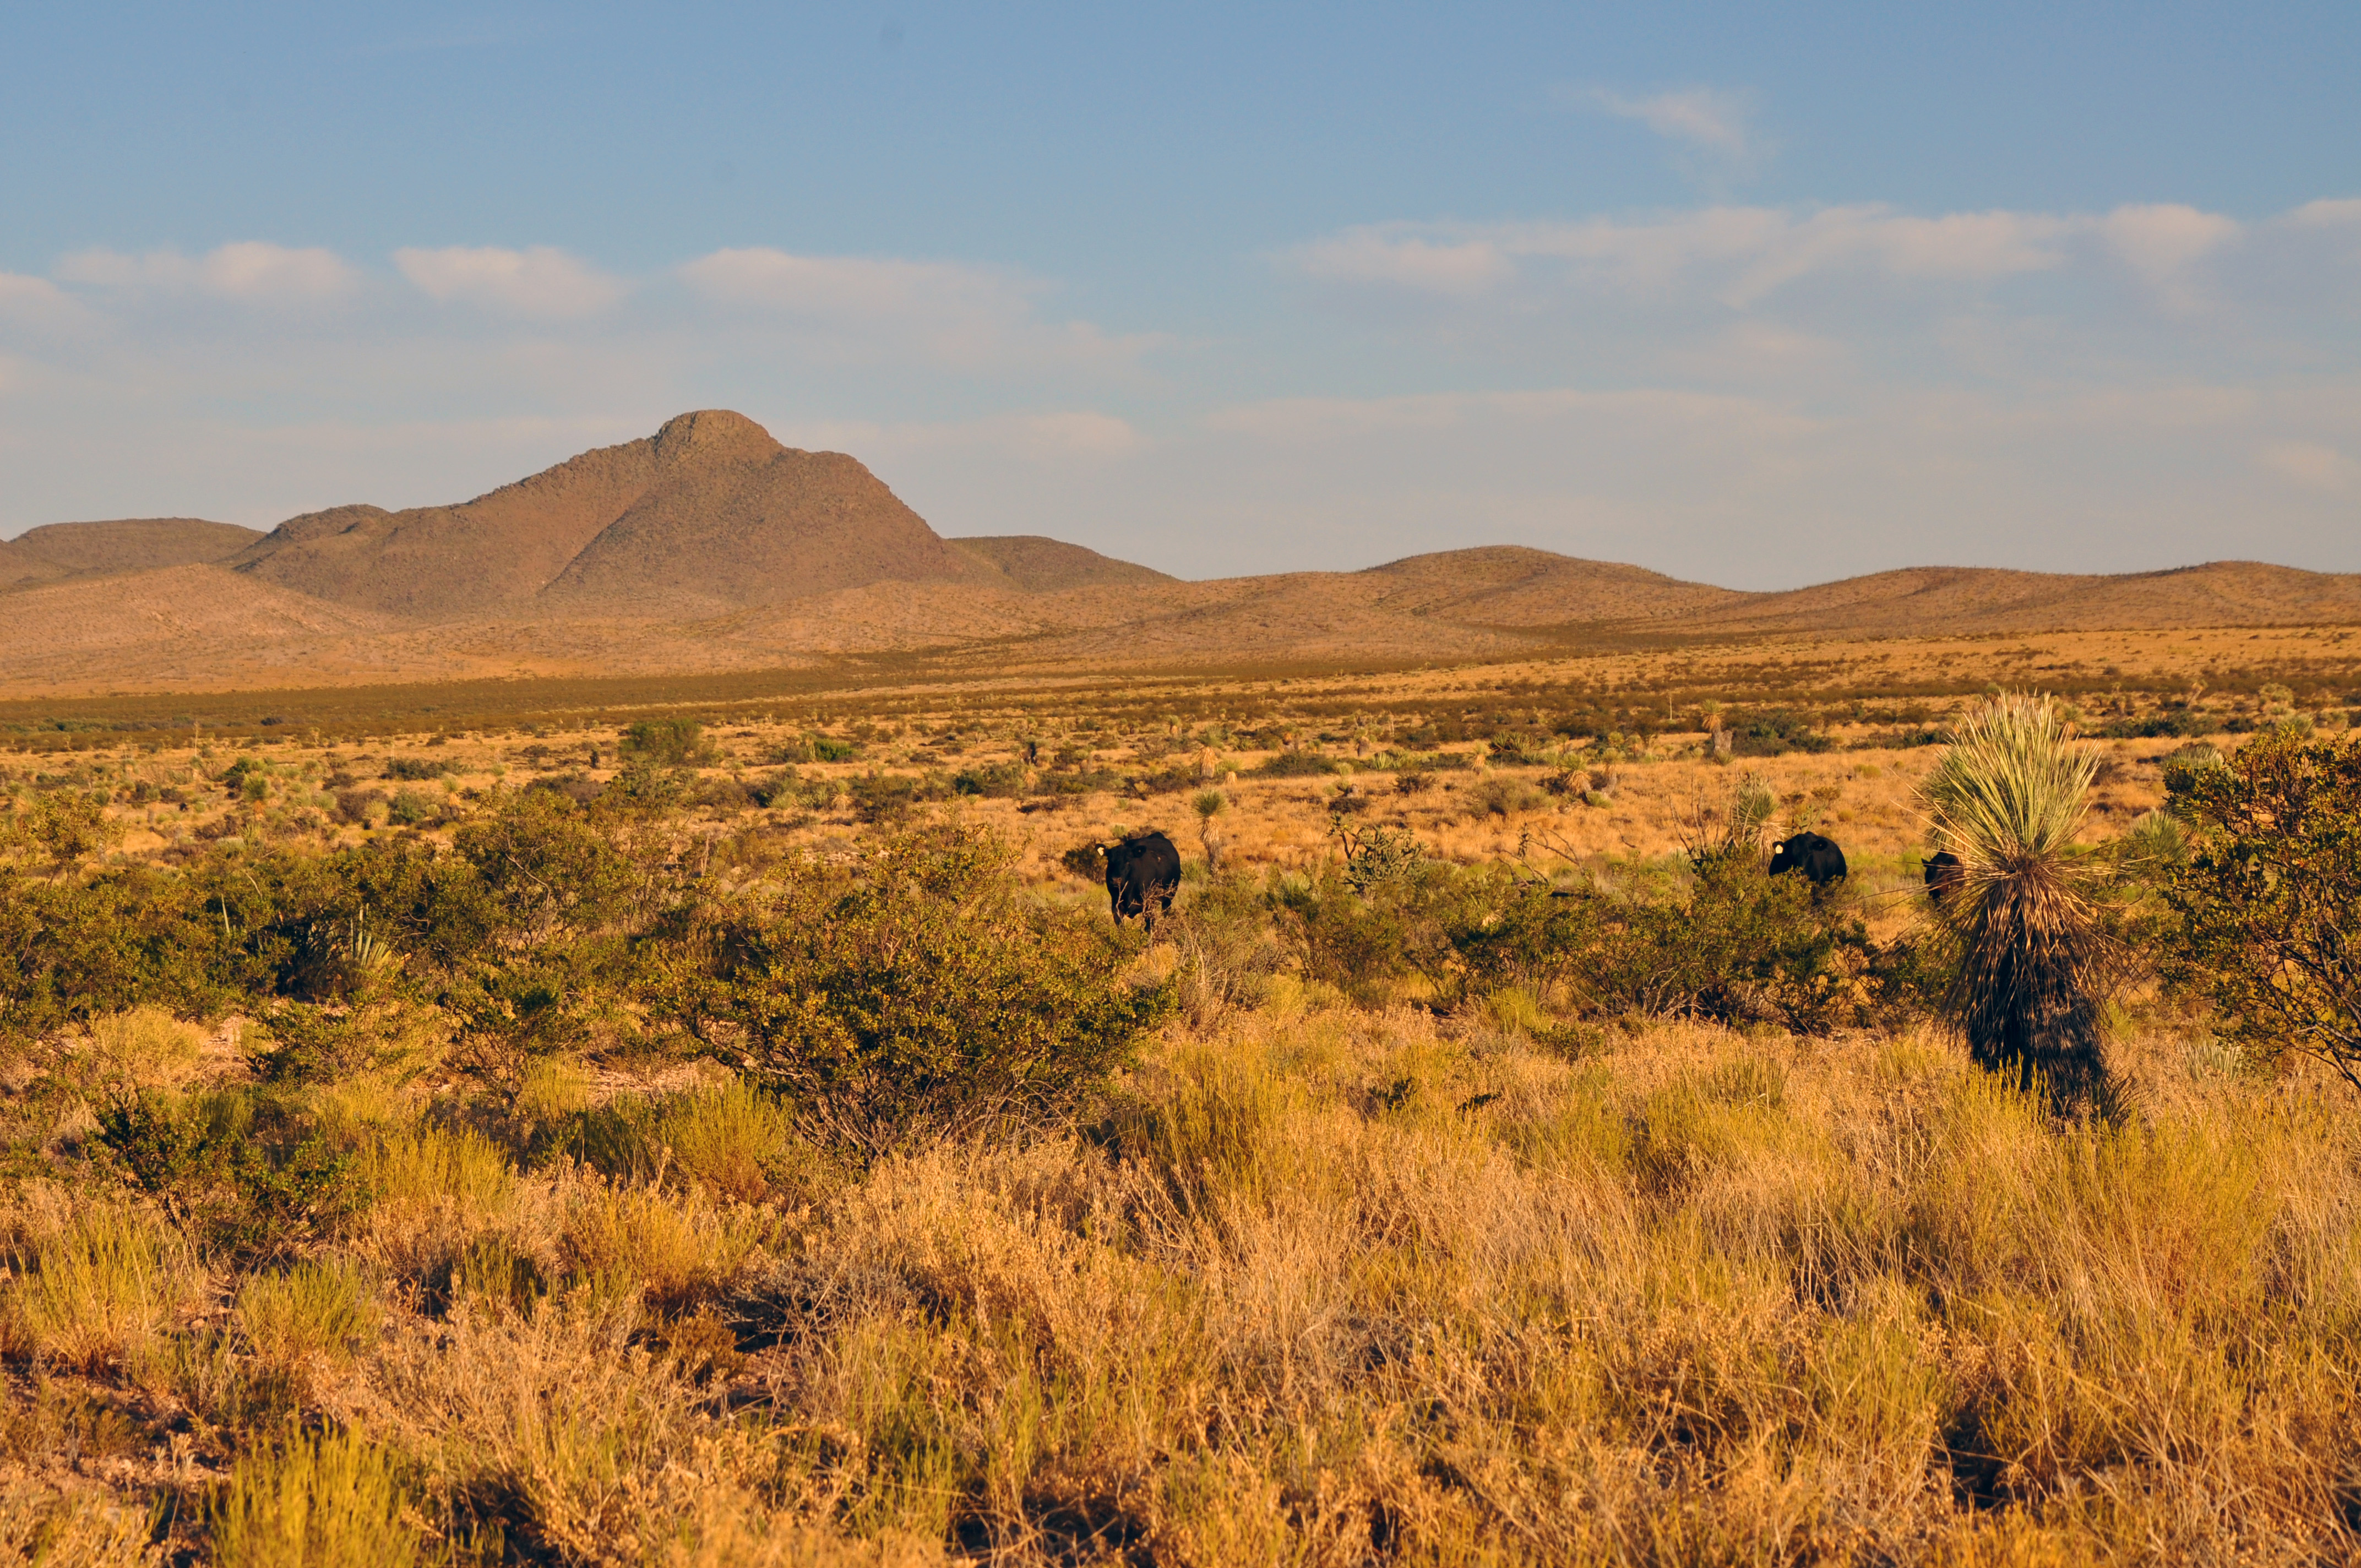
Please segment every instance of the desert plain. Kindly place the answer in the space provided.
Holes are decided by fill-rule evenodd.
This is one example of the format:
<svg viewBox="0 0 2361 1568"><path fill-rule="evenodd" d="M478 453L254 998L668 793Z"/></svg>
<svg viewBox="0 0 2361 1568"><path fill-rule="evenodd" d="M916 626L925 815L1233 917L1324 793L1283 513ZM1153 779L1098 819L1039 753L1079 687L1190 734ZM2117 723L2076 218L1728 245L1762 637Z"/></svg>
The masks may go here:
<svg viewBox="0 0 2361 1568"><path fill-rule="evenodd" d="M2361 579L2236 562L2105 578L1932 567L1752 594L1519 548L1462 550L1356 570L1191 584L1052 540L941 537L850 456L788 451L740 415L706 411L453 507L334 509L263 533L186 518L62 525L0 543L0 949L5 950L0 1540L34 1561L1202 1563L2339 1562L2361 1551L2361 1145L2351 1090L2320 1061L2237 1045L2203 995L2168 982L2178 780L2272 736L2347 747L2361 696ZM1966 715L2009 693L2046 696L2086 767L2073 848L2111 931L2104 1101L2067 1109L1970 1059L1922 868L1936 847L1926 785ZM1174 909L1152 930L1111 920L1099 856L1151 828L1180 850ZM1850 874L1824 890L1761 876L1769 844L1807 831L1839 842ZM1684 991L1638 978L1693 962L1722 966ZM1740 836L1739 915L1710 903Z"/></svg>

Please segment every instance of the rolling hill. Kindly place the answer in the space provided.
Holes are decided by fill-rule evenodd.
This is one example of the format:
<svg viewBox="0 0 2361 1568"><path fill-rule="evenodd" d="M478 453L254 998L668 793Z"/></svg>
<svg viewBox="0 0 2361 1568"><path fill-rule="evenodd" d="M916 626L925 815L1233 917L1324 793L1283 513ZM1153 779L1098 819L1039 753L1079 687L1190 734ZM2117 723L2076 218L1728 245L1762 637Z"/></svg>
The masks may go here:
<svg viewBox="0 0 2361 1568"><path fill-rule="evenodd" d="M196 519L134 519L43 525L0 543L0 590L39 583L225 560L262 536L256 530Z"/></svg>

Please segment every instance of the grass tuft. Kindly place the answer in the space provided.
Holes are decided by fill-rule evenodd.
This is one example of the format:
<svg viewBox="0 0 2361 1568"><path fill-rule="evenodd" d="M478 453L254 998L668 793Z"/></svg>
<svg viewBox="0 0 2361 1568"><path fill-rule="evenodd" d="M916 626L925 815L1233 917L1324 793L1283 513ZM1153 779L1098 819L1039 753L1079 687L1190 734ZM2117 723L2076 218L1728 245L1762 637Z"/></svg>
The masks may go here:
<svg viewBox="0 0 2361 1568"><path fill-rule="evenodd" d="M324 1262L305 1261L280 1274L251 1276L240 1288L236 1301L239 1325L253 1351L269 1364L293 1368L321 1360L342 1361L376 1335L379 1316L373 1290L365 1277L347 1260Z"/></svg>
<svg viewBox="0 0 2361 1568"><path fill-rule="evenodd" d="M313 1437L297 1435L283 1445L253 1452L240 1462L210 1519L219 1568L313 1568L316 1565L370 1564L400 1568L431 1560L391 1455L346 1431Z"/></svg>
<svg viewBox="0 0 2361 1568"><path fill-rule="evenodd" d="M88 1210L35 1250L31 1275L17 1281L11 1304L13 1335L34 1355L87 1374L133 1358L148 1347L186 1285L187 1270L175 1238L148 1214L110 1208Z"/></svg>

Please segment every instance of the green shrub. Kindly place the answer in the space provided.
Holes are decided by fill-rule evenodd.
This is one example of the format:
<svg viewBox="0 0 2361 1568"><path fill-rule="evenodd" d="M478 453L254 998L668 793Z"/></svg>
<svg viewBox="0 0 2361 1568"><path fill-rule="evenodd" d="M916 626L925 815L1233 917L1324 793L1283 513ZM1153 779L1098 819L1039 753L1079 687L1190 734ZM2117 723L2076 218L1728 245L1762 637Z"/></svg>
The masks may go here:
<svg viewBox="0 0 2361 1568"><path fill-rule="evenodd" d="M389 814L389 797L382 790L361 788L346 788L335 792L333 816L337 822L352 825L369 825L385 819Z"/></svg>
<svg viewBox="0 0 2361 1568"><path fill-rule="evenodd" d="M0 822L0 853L28 853L60 868L99 851L120 838L126 829L104 816L105 794L62 789L41 794Z"/></svg>
<svg viewBox="0 0 2361 1568"><path fill-rule="evenodd" d="M2216 746L2202 742L2192 742L2180 747L2161 760L2159 766L2168 798L2167 809L2177 815L2185 815L2185 804L2202 774L2225 766L2224 755Z"/></svg>
<svg viewBox="0 0 2361 1568"><path fill-rule="evenodd" d="M655 1100L622 1095L584 1113L569 1137L577 1153L597 1169L624 1181L650 1182L664 1179L705 1188L719 1197L746 1203L763 1201L780 1189L807 1186L818 1163L809 1147L795 1132L789 1112L774 1097L741 1081Z"/></svg>
<svg viewBox="0 0 2361 1568"><path fill-rule="evenodd" d="M1576 1012L1598 1018L1632 1013L1692 1017L1730 1025L1768 1022L1811 1036L1861 1024L1913 1005L1916 978L1908 951L1878 949L1839 900L1817 899L1801 878L1767 878L1751 860L1719 857L1705 860L1686 896L1639 896L1591 887L1562 891L1536 883L1464 872L1447 938L1471 988L1488 992L1512 985L1562 993Z"/></svg>
<svg viewBox="0 0 2361 1568"><path fill-rule="evenodd" d="M2319 1057L2361 1089L2361 742L2305 741L2290 733L2256 738L2226 763L2195 769L2174 799L2192 836L2187 863L2176 876L2169 896L2178 917L2166 972L2180 991L2207 999L2223 1017L2223 1037L2266 1058L2290 1049Z"/></svg>
<svg viewBox="0 0 2361 1568"><path fill-rule="evenodd" d="M2193 709L2167 709L2143 716L2118 718L2107 723L2098 733L2110 739L2149 739L2203 735L2218 728L2202 712Z"/></svg>
<svg viewBox="0 0 2361 1568"><path fill-rule="evenodd" d="M1758 757L1778 756L1794 751L1818 753L1834 750L1833 740L1811 728L1806 718L1785 709L1769 709L1737 717L1728 727L1732 736L1732 749L1737 755Z"/></svg>
<svg viewBox="0 0 2361 1568"><path fill-rule="evenodd" d="M718 752L700 724L693 719L677 718L638 721L628 726L621 734L620 748L624 756L658 766L674 767L699 764L713 760Z"/></svg>
<svg viewBox="0 0 2361 1568"><path fill-rule="evenodd" d="M1384 1001L1389 983L1411 971L1422 955L1431 958L1441 946L1432 922L1419 918L1423 911L1413 889L1398 884L1364 894L1354 887L1344 866L1331 859L1311 873L1279 873L1270 883L1269 902L1281 935L1295 948L1305 974L1368 1003Z"/></svg>
<svg viewBox="0 0 2361 1568"><path fill-rule="evenodd" d="M807 734L778 750L774 760L789 762L840 762L853 760L860 750L855 742L816 734Z"/></svg>
<svg viewBox="0 0 2361 1568"><path fill-rule="evenodd" d="M766 808L799 807L811 810L823 809L832 805L840 792L840 785L833 780L818 778L804 779L794 767L785 767L748 787L756 804Z"/></svg>
<svg viewBox="0 0 2361 1568"><path fill-rule="evenodd" d="M622 851L610 827L558 794L530 791L496 798L491 812L461 827L454 836L453 850L474 873L473 885L502 933L530 947L561 933L583 933L610 925L631 914L642 878L640 869Z"/></svg>
<svg viewBox="0 0 2361 1568"><path fill-rule="evenodd" d="M392 824L407 827L425 826L438 820L442 813L442 804L434 797L415 788L405 788L395 793L388 804L388 818Z"/></svg>
<svg viewBox="0 0 2361 1568"><path fill-rule="evenodd" d="M1517 812L1535 809L1546 803L1543 792L1523 779L1496 773L1483 779L1469 794L1471 803L1490 815L1507 817Z"/></svg>
<svg viewBox="0 0 2361 1568"><path fill-rule="evenodd" d="M957 795L994 798L1012 798L1023 794L1027 784L1027 771L1020 763L1000 762L963 770L953 776L950 786Z"/></svg>
<svg viewBox="0 0 2361 1568"><path fill-rule="evenodd" d="M698 1038L785 1095L798 1123L818 1140L870 1156L924 1136L1062 1113L1093 1093L1170 1004L1170 986L1130 987L1117 979L1125 952L1102 921L1038 907L1021 899L1010 846L991 832L952 825L894 836L851 867L799 859L780 867L779 888L716 910L706 927L675 950L664 1006Z"/></svg>
<svg viewBox="0 0 2361 1568"><path fill-rule="evenodd" d="M424 758L413 756L396 756L388 759L382 774L388 780L412 782L428 782L459 772L457 763L446 758Z"/></svg>
<svg viewBox="0 0 2361 1568"><path fill-rule="evenodd" d="M1291 751L1276 753L1250 771L1254 776L1274 778L1307 777L1332 774L1338 771L1339 763L1334 759L1312 751Z"/></svg>
<svg viewBox="0 0 2361 1568"><path fill-rule="evenodd" d="M168 1212L211 1245L250 1255L283 1253L333 1227L367 1200L350 1154L289 1102L269 1091L232 1088L181 1095L152 1090L114 1102L98 1113L98 1138L127 1181L161 1202Z"/></svg>

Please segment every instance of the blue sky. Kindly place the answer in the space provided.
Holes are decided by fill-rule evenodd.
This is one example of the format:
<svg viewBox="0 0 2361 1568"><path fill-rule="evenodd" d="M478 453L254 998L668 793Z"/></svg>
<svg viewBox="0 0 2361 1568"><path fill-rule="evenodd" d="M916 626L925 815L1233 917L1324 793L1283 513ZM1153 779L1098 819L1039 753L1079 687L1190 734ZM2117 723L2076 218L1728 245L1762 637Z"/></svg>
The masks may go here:
<svg viewBox="0 0 2361 1568"><path fill-rule="evenodd" d="M694 406L738 407L788 441L861 455L944 532L1049 532L1191 576L1370 564L1416 551L1507 540L1762 588L1920 562L2124 571L2231 556L2361 570L2361 6L52 6L0 15L0 534L65 518L187 512L266 526L302 509L456 499Z"/></svg>

